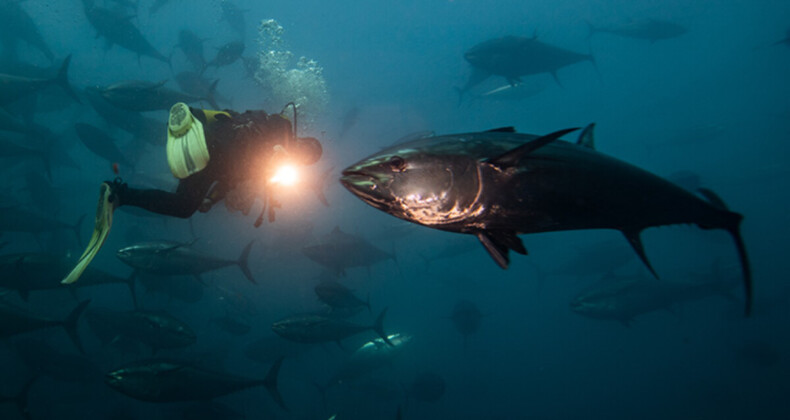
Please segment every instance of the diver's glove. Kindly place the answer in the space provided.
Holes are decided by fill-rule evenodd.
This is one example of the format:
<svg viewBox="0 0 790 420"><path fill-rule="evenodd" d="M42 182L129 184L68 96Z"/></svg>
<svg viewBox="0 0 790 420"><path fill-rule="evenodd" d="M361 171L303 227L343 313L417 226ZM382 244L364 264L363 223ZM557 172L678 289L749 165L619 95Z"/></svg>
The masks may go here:
<svg viewBox="0 0 790 420"><path fill-rule="evenodd" d="M120 178L116 178L113 182L106 181L101 184L100 189L100 195L97 207L94 230L89 243L73 270L60 282L64 284L70 284L76 282L101 248L109 234L112 223L112 218L114 210L121 204L121 198L127 187Z"/></svg>

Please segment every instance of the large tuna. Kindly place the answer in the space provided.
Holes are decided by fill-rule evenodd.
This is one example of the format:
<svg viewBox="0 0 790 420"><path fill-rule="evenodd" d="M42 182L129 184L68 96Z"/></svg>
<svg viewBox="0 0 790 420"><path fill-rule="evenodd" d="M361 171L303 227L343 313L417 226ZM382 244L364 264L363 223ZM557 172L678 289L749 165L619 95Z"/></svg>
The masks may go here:
<svg viewBox="0 0 790 420"><path fill-rule="evenodd" d="M405 220L437 229L475 235L502 269L509 265L509 249L524 255L526 250L518 234L587 229L613 229L621 231L648 268L652 271L640 238L641 231L650 227L675 224L695 224L704 229L723 229L729 232L735 242L742 266L746 299L746 313L750 313L752 289L749 262L739 228L743 216L728 210L721 199L710 190L700 189L703 199L670 182L639 168L594 150L591 124L575 144L557 139L576 129L564 130L543 136L516 133L512 127L481 132L449 135L417 140L387 149L346 168L340 181L348 190L373 207Z"/></svg>

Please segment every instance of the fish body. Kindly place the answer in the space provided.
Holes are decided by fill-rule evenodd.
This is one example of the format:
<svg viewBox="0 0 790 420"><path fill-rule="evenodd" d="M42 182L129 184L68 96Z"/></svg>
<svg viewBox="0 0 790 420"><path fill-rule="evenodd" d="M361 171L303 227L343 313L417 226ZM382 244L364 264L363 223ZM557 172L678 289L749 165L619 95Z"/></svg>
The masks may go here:
<svg viewBox="0 0 790 420"><path fill-rule="evenodd" d="M702 186L702 182L701 177L698 173L690 171L681 170L669 174L666 178L672 182L685 189L692 192L696 191Z"/></svg>
<svg viewBox="0 0 790 420"><path fill-rule="evenodd" d="M217 51L215 58L208 62L206 66L213 66L218 68L232 64L239 60L241 58L245 48L245 44L240 41L232 41L220 47Z"/></svg>
<svg viewBox="0 0 790 420"><path fill-rule="evenodd" d="M15 40L22 40L42 53L50 62L54 60L54 55L40 33L37 26L31 16L21 7L21 3L13 0L2 0L0 3L0 16L3 16L3 33L0 37L0 41L6 44L6 48L15 48Z"/></svg>
<svg viewBox="0 0 790 420"><path fill-rule="evenodd" d="M169 89L164 87L165 82L153 82L131 80L117 83L101 89L101 94L106 101L119 108L129 111L145 112L143 111L169 110L177 102L191 103L205 101L209 102L216 110L220 108L214 101L211 90L208 96L204 97L195 96Z"/></svg>
<svg viewBox="0 0 790 420"><path fill-rule="evenodd" d="M273 365L265 379L253 379L221 372L217 372L174 361L151 359L128 364L107 374L105 381L111 388L132 398L144 401L160 403L191 401L206 401L252 387L265 386L277 403L285 407L277 389L277 377L282 362L282 358Z"/></svg>
<svg viewBox="0 0 790 420"><path fill-rule="evenodd" d="M89 22L94 28L98 35L105 38L109 46L115 44L120 46L141 56L147 56L170 65L170 59L164 56L150 44L135 25L131 21L132 16L127 16L112 10L97 6L91 1L83 0L85 14Z"/></svg>
<svg viewBox="0 0 790 420"><path fill-rule="evenodd" d="M360 325L341 319L318 314L301 314L287 317L272 324L272 330L281 337L292 341L304 343L317 343L334 341L338 342L346 338L368 330L374 330L384 341L388 341L388 337L383 329L383 320L386 313L386 309L381 312L374 325Z"/></svg>
<svg viewBox="0 0 790 420"><path fill-rule="evenodd" d="M71 58L69 55L63 62L56 75L51 78L33 78L25 76L0 73L0 106L6 105L43 89L49 86L58 86L78 103L80 101L68 81L68 69Z"/></svg>
<svg viewBox="0 0 790 420"><path fill-rule="evenodd" d="M570 305L571 309L577 314L592 318L617 320L627 325L637 316L651 312L670 309L675 305L689 301L697 300L716 295L727 296L735 284L719 280L696 283L692 282L673 282L642 276L625 277L608 278L590 287L573 298Z"/></svg>
<svg viewBox="0 0 790 420"><path fill-rule="evenodd" d="M212 82L196 72L188 71L178 73L175 77L175 79L180 89L184 92L194 95L204 97L208 96L209 92L213 91L218 80Z"/></svg>
<svg viewBox="0 0 790 420"><path fill-rule="evenodd" d="M238 265L248 280L253 283L257 283L249 270L248 263L249 253L254 242L250 242L244 249L238 260L231 260L223 259L199 252L191 248L186 244L168 241L142 243L120 249L116 254L119 259L134 269L151 274L164 275L187 275L198 276L203 273L234 265Z"/></svg>
<svg viewBox="0 0 790 420"><path fill-rule="evenodd" d="M68 229L73 231L79 243L80 241L80 228L84 215L78 219L77 223L70 225L23 209L15 206L10 207L0 207L0 232L23 232L37 234L63 229Z"/></svg>
<svg viewBox="0 0 790 420"><path fill-rule="evenodd" d="M37 330L54 327L62 327L67 333L81 353L85 353L77 332L77 322L91 300L86 300L77 305L64 320L57 320L43 317L30 313L23 309L7 303L0 301L0 338L5 338Z"/></svg>
<svg viewBox="0 0 790 420"><path fill-rule="evenodd" d="M695 224L704 229L725 229L732 235L741 261L748 314L751 300L751 275L745 247L739 231L742 215L728 210L722 200L709 190L701 190L703 199L670 182L639 168L594 150L592 124L583 131L576 144L560 140L561 136L574 130L564 130L543 136L516 133L511 127L483 132L433 137L397 146L375 154L345 169L340 183L369 205L404 220L441 230L475 235L502 269L509 265L509 250L526 255L526 249L517 234L586 229L614 229L622 232L637 254L653 273L640 239L641 232L648 227L676 224Z"/></svg>
<svg viewBox="0 0 790 420"><path fill-rule="evenodd" d="M131 111L117 107L105 99L102 94L103 90L97 87L88 87L84 90L86 99L95 111L110 125L117 127L150 144L161 146L167 138L162 132L162 128L165 123L144 116L138 112Z"/></svg>
<svg viewBox="0 0 790 420"><path fill-rule="evenodd" d="M204 54L204 40L191 31L187 30L183 30L179 32L179 42L177 46L179 47L187 60L192 64L196 71L201 72L205 69L207 63L206 62Z"/></svg>
<svg viewBox="0 0 790 420"><path fill-rule="evenodd" d="M556 77L556 72L561 68L583 61L589 61L594 62L592 55L578 53L545 43L534 37L507 36L488 40L474 46L465 53L464 58L473 66L473 72L465 87L460 90L462 94L493 75L504 77L510 85L517 85L523 76L545 73L550 73Z"/></svg>
<svg viewBox="0 0 790 420"><path fill-rule="evenodd" d="M21 159L34 158L46 161L48 155L46 151L22 145L12 141L0 138L0 158L8 158Z"/></svg>
<svg viewBox="0 0 790 420"><path fill-rule="evenodd" d="M147 345L155 352L161 349L169 349L186 347L196 343L196 334L186 323L165 312L137 311L116 311L105 309L94 309L85 314L89 326L96 336L104 343L109 343L121 338L128 339Z"/></svg>
<svg viewBox="0 0 790 420"><path fill-rule="evenodd" d="M590 35L597 33L609 33L623 37L647 40L653 43L657 41L678 37L686 33L687 29L681 25L672 22L656 19L644 19L640 20L634 20L621 24L604 27L595 27L589 24L590 30Z"/></svg>
<svg viewBox="0 0 790 420"><path fill-rule="evenodd" d="M367 307L370 312L370 306L369 302L363 301L354 295L352 291L336 281L326 280L315 286L314 291L320 300L332 308L345 309L351 309L361 307Z"/></svg>
<svg viewBox="0 0 790 420"><path fill-rule="evenodd" d="M350 382L364 375L388 364L392 363L396 356L400 354L403 350L412 340L412 335L396 333L388 336L388 341L393 344L387 344L382 338L378 338L365 343L353 352L349 359L329 381L329 385L341 384Z"/></svg>
<svg viewBox="0 0 790 420"><path fill-rule="evenodd" d="M302 251L305 256L327 268L337 274L344 274L347 268L366 266L388 259L395 260L393 256L377 248L359 236L348 234L335 227L332 232L316 244L303 247Z"/></svg>
<svg viewBox="0 0 790 420"><path fill-rule="evenodd" d="M83 123L77 123L74 127L77 134L84 145L93 153L111 163L118 163L126 167L132 167L134 166L117 147L113 138L108 134L102 130L92 125Z"/></svg>
<svg viewBox="0 0 790 420"><path fill-rule="evenodd" d="M241 9L235 4L229 1L225 1L221 3L221 20L227 23L232 30L236 31L240 38L245 38L245 24L244 15L248 10Z"/></svg>
<svg viewBox="0 0 790 420"><path fill-rule="evenodd" d="M82 276L80 282L65 286L58 281L73 268L73 263L64 258L48 254L34 253L19 253L0 256L0 272L4 273L0 278L0 288L16 291L26 301L30 292L35 291L52 290L68 288L70 289L108 284L127 284L134 296L132 279L119 277L92 267L88 267Z"/></svg>

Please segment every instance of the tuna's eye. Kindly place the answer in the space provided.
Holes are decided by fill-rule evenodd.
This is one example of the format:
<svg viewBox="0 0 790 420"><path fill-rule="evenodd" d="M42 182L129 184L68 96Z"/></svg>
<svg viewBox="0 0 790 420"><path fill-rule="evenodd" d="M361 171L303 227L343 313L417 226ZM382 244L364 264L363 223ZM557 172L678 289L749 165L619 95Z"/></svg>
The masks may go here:
<svg viewBox="0 0 790 420"><path fill-rule="evenodd" d="M389 164L392 170L396 172L401 172L405 170L406 168L406 163L404 159L398 156L392 156L389 160L388 164Z"/></svg>

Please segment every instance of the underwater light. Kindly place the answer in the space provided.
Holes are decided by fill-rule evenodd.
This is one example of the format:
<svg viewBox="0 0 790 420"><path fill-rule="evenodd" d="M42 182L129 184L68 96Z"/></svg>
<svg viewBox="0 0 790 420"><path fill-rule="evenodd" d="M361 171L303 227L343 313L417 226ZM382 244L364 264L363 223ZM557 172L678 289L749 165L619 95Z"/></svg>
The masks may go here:
<svg viewBox="0 0 790 420"><path fill-rule="evenodd" d="M291 186L295 184L299 181L299 172L295 166L288 164L284 164L278 168L275 172L274 176L270 179L270 183L272 184L284 186Z"/></svg>

